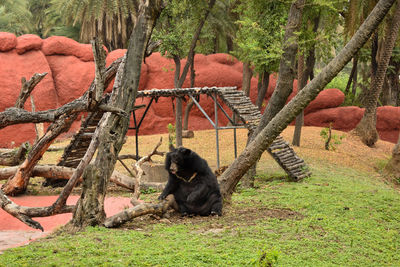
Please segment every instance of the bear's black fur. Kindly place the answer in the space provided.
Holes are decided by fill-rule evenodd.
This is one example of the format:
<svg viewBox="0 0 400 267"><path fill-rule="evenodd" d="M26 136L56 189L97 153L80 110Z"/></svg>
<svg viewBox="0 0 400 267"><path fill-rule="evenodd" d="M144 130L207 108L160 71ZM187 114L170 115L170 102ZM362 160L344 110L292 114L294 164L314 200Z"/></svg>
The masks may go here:
<svg viewBox="0 0 400 267"><path fill-rule="evenodd" d="M173 194L180 212L183 216L188 215L199 215L203 216L214 215L222 215L222 199L217 179L205 160L192 150L182 147L177 148L171 147L171 151L166 156L165 167L169 174L169 179L163 191L158 199L165 199L169 194Z"/></svg>

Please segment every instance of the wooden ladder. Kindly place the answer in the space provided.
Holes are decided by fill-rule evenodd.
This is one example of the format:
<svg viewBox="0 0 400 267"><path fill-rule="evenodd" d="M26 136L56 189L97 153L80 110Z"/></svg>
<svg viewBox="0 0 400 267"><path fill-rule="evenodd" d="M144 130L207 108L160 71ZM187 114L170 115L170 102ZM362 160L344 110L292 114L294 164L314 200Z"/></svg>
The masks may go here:
<svg viewBox="0 0 400 267"><path fill-rule="evenodd" d="M267 149L269 153L281 167L282 167L292 180L297 181L310 176L311 174L308 167L305 163L304 160L297 156L297 155L290 145L280 136L278 136ZM262 116L262 115L256 106L252 103L250 98L245 95L243 91L232 89L222 89L218 91L218 95L231 110L235 112L237 116L241 119L245 126L251 133L257 128Z"/></svg>

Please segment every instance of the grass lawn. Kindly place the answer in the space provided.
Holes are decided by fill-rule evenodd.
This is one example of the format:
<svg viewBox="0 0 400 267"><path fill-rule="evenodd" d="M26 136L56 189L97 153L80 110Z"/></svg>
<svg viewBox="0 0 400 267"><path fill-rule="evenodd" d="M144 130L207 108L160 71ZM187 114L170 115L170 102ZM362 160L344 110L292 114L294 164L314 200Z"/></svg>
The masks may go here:
<svg viewBox="0 0 400 267"><path fill-rule="evenodd" d="M0 257L0 266L248 266L272 263L278 266L400 266L400 195L397 189L382 178L375 168L388 158L392 144L380 141L375 148L366 148L351 136L346 136L335 151L325 151L319 134L320 128L308 127L303 132L302 147L294 149L310 165L313 176L299 183L288 182L284 174L268 155L263 156L258 166L258 175L255 189L239 188L229 205L225 205L223 217L204 217L182 218L173 212L166 220L149 216L138 218L118 229L107 229L100 227L91 227L82 232L71 235L62 231L23 247L6 250ZM192 148L208 159L211 166L215 158L213 131L196 132L196 139L184 140L185 145ZM223 136L220 142L228 142L222 145L221 160L224 165L232 160L233 146L229 145L230 137ZM155 136L142 137L143 150L151 150L158 140ZM244 147L246 132L239 132L239 148ZM159 193L143 194L144 200L153 201ZM282 135L290 141L293 130L290 126ZM206 149L206 140L214 149Z"/></svg>

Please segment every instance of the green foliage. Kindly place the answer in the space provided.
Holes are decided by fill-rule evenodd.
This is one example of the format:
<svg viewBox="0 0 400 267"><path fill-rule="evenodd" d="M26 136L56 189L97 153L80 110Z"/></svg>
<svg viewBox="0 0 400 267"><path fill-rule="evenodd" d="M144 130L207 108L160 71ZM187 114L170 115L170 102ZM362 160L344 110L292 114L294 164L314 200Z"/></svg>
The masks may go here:
<svg viewBox="0 0 400 267"><path fill-rule="evenodd" d="M325 142L325 147L328 151L329 150L335 151L337 146L338 144L339 146L342 142L341 140L346 137L345 136L344 134L339 136L335 134L331 134L331 125L330 127L326 127L324 128L320 131L320 135Z"/></svg>
<svg viewBox="0 0 400 267"><path fill-rule="evenodd" d="M280 58L283 52L282 48L282 44L284 33L283 27L286 23L288 11L288 4L283 1L264 1L258 0L254 1L243 1L238 5L236 12L241 16L237 23L239 28L236 40L237 48L233 54L242 61L251 63L255 68L256 72L261 73L265 71L269 72L273 72L278 70Z"/></svg>
<svg viewBox="0 0 400 267"><path fill-rule="evenodd" d="M26 33L28 33L32 30L30 21L32 16L28 8L28 1L24 0L0 0L0 32L10 32L19 35Z"/></svg>
<svg viewBox="0 0 400 267"><path fill-rule="evenodd" d="M169 146L175 144L176 136L176 132L175 125L174 125L170 123L167 125L168 135L168 142Z"/></svg>
<svg viewBox="0 0 400 267"><path fill-rule="evenodd" d="M253 262L254 265L260 267L270 267L277 266L278 262L278 259L281 253L281 252L273 248L271 249L264 249L258 254L260 254L258 258L258 259Z"/></svg>
<svg viewBox="0 0 400 267"><path fill-rule="evenodd" d="M334 1L324 0L313 0L309 1L303 11L302 21L303 20L299 34L299 51L306 56L312 47L315 47L316 58L321 62L329 62L334 56L333 52L339 48L343 43L343 37L338 29L344 23L343 18L340 14L347 2L346 0L338 0ZM314 21L319 20L317 32L314 32Z"/></svg>
<svg viewBox="0 0 400 267"><path fill-rule="evenodd" d="M141 189L140 192L141 190L141 194L152 194L158 192L158 190L154 188L150 187L149 187L145 189Z"/></svg>
<svg viewBox="0 0 400 267"><path fill-rule="evenodd" d="M176 56L180 58L185 58L188 53L192 38L200 20L203 16L208 5L208 1L202 1L198 0L194 1L171 0L161 14L153 33L152 38L155 40L161 40L162 42L159 48L160 53L169 58ZM200 42L196 50L199 53L208 53L210 48L203 50ZM202 31L200 38L210 38L209 33Z"/></svg>
<svg viewBox="0 0 400 267"><path fill-rule="evenodd" d="M342 92L346 92L345 91L349 76L348 74L339 74L339 75L332 79L325 87L326 88L335 88L341 90Z"/></svg>

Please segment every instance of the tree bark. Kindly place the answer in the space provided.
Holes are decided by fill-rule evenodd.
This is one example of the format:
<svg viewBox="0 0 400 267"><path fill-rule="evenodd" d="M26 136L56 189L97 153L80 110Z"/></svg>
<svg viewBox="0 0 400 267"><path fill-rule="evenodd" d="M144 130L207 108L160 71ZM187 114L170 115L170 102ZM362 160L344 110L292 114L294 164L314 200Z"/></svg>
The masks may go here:
<svg viewBox="0 0 400 267"><path fill-rule="evenodd" d="M265 71L262 74L261 85L258 92L256 102L256 106L257 106L259 110L261 110L264 99L269 85L269 81L270 73Z"/></svg>
<svg viewBox="0 0 400 267"><path fill-rule="evenodd" d="M353 63L351 72L349 76L349 77L345 90L345 95L347 95L349 93L350 89L352 83L354 83L354 78L356 74L357 71L358 55L355 55L353 59Z"/></svg>
<svg viewBox="0 0 400 267"><path fill-rule="evenodd" d="M375 75L372 76L371 89L366 97L364 114L361 120L354 130L355 134L358 135L363 143L370 147L374 145L378 139L378 133L376 129L376 116L377 102L382 89L387 69L394 45L397 38L400 27L400 0L398 0L396 9L392 19L392 24L387 29L386 36L383 46L383 52L379 59L377 70Z"/></svg>
<svg viewBox="0 0 400 267"><path fill-rule="evenodd" d="M314 43L308 52L308 55L306 59L305 68L303 67L303 72L299 73L300 77L298 81L298 90L302 90L306 86L308 79L312 80L315 63L316 60L315 55L315 45ZM301 135L301 131L304 123L304 110L302 110L300 114L296 117L294 134L293 137L292 144L296 146L300 146ZM319 26L320 16L317 16L313 22L313 30L315 34L317 31ZM304 57L303 59L303 64L304 66Z"/></svg>
<svg viewBox="0 0 400 267"><path fill-rule="evenodd" d="M19 148L0 152L0 165L5 166L15 166L20 164L25 160L26 156L26 152L27 152L29 147L29 143L27 142L22 144Z"/></svg>
<svg viewBox="0 0 400 267"><path fill-rule="evenodd" d="M81 97L70 102L60 107L60 108L43 111L33 112L29 112L23 109L14 107L8 108L4 111L0 113L0 129L4 128L11 125L26 123L34 123L51 122L55 122L61 115L67 114L78 113L84 111L88 111L88 106L89 92L95 89L95 85L96 84L92 83L88 91L85 92ZM105 74L107 85L114 78L116 71L122 59L116 59L107 69Z"/></svg>
<svg viewBox="0 0 400 267"><path fill-rule="evenodd" d="M250 95L251 81L253 74L253 72L251 68L250 63L246 62L243 63L242 85L242 89L244 92L246 96L248 96Z"/></svg>
<svg viewBox="0 0 400 267"><path fill-rule="evenodd" d="M108 182L112 172L113 172L118 155L122 147L129 124L129 118L107 113L105 119L105 126L101 128L99 139L98 154L93 164L88 165L84 172L81 197L78 201L73 217L70 224L73 228L81 228L90 225L100 225L105 221L104 202ZM141 1L139 10L135 24L130 38L129 45L126 56L126 62L116 79L111 99L112 106L115 106L129 114L134 106L140 78L140 72L147 44L156 21L162 9L164 4L162 0L150 0L148 1Z"/></svg>
<svg viewBox="0 0 400 267"><path fill-rule="evenodd" d="M354 55L366 42L382 20L393 4L395 0L380 0L376 5L371 13L346 45L330 63L302 90L266 125L254 139L220 177L220 188L224 199L229 200L237 184L246 171L257 161L265 150L280 133L284 130L300 111L304 109L318 94L343 68L351 59Z"/></svg>
<svg viewBox="0 0 400 267"><path fill-rule="evenodd" d="M192 98L190 98L185 108L184 120L183 125L183 130L186 131L188 130L188 126L189 116L191 110L194 104ZM195 85L195 74L194 63L194 59L191 63L190 72L190 86L192 89Z"/></svg>
<svg viewBox="0 0 400 267"><path fill-rule="evenodd" d="M35 87L47 74L47 73L40 74L36 73L32 77L27 83L26 79L23 77L21 80L22 86L20 94L16 102L14 107L17 108L23 109L26 101Z"/></svg>

